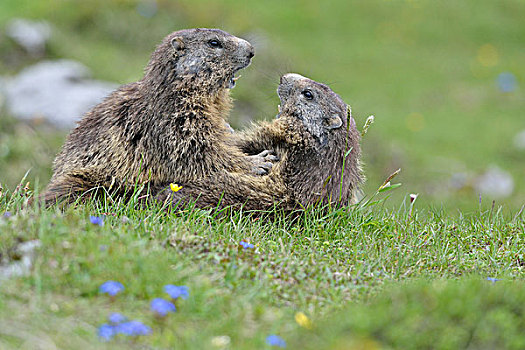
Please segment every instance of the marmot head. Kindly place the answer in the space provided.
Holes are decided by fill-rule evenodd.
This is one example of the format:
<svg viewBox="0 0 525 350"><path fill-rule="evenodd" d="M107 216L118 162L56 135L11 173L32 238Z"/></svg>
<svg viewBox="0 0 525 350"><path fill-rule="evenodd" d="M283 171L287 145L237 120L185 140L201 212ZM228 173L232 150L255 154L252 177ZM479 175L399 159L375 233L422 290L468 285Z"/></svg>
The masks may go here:
<svg viewBox="0 0 525 350"><path fill-rule="evenodd" d="M249 65L254 53L254 47L248 42L218 29L190 29L174 32L167 36L154 52L146 70L145 81L160 86L176 84L189 90L203 90L207 92L214 92L218 90L232 88L235 84L235 73Z"/></svg>
<svg viewBox="0 0 525 350"><path fill-rule="evenodd" d="M327 86L297 74L290 73L281 77L279 86L277 91L281 102L279 109L279 113L278 118L283 115L299 119L306 130L306 134L313 138L316 148L324 148L338 142L340 140L346 140L344 136L350 128L355 129L355 122L349 112L348 107L341 98Z"/></svg>

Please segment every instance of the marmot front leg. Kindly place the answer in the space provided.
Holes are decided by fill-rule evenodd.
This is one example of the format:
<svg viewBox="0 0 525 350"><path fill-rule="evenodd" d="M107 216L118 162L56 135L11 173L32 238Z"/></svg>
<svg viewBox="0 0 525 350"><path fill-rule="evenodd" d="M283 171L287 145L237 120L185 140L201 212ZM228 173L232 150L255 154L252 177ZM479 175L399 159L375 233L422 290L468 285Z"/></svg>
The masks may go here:
<svg viewBox="0 0 525 350"><path fill-rule="evenodd" d="M236 141L236 147L251 158L254 165L254 173L258 175L265 175L271 170L273 163L279 161L280 157L277 153L274 141L280 139L274 135L275 132L266 121L253 128L243 133L238 133Z"/></svg>

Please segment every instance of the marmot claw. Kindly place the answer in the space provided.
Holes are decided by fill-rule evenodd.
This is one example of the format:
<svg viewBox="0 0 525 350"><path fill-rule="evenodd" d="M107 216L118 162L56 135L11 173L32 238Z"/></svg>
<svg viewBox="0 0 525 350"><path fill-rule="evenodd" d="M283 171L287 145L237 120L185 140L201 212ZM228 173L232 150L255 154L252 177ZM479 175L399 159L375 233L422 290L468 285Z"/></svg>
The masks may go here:
<svg viewBox="0 0 525 350"><path fill-rule="evenodd" d="M257 155L256 156L256 157L260 157L264 159L267 162L274 162L279 160L279 157L275 154L273 150L265 150L263 151Z"/></svg>
<svg viewBox="0 0 525 350"><path fill-rule="evenodd" d="M273 152L272 150L264 150L264 151L256 155L249 156L254 165L252 172L257 175L265 175L269 173L273 165L272 161L273 162L280 160Z"/></svg>

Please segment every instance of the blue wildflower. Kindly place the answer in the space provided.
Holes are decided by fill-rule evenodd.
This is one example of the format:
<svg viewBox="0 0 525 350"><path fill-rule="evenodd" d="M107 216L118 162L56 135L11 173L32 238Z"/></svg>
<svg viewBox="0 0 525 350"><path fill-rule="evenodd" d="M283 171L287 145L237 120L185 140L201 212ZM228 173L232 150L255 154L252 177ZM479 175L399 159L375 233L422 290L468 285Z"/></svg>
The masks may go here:
<svg viewBox="0 0 525 350"><path fill-rule="evenodd" d="M133 320L131 321L125 322L120 324L116 326L115 327L116 332L122 334L129 336L134 336L147 335L151 333L151 328L145 325L141 322L139 321Z"/></svg>
<svg viewBox="0 0 525 350"><path fill-rule="evenodd" d="M187 299L189 296L189 291L187 286L166 285L164 287L164 291L173 299L178 299L179 297L183 299Z"/></svg>
<svg viewBox="0 0 525 350"><path fill-rule="evenodd" d="M508 72L503 72L498 75L497 80L498 86L501 92L511 92L515 90L517 86L516 78L512 73Z"/></svg>
<svg viewBox="0 0 525 350"><path fill-rule="evenodd" d="M115 329L112 325L106 324L102 324L98 329L98 335L102 340L107 341L111 340L115 334L116 334Z"/></svg>
<svg viewBox="0 0 525 350"><path fill-rule="evenodd" d="M12 215L12 213L8 211L6 211L5 213L4 211L3 218L7 218L6 219L11 217Z"/></svg>
<svg viewBox="0 0 525 350"><path fill-rule="evenodd" d="M275 346L284 348L286 347L286 343L284 339L283 340L280 336L274 335L269 335L266 339L266 343L271 346Z"/></svg>
<svg viewBox="0 0 525 350"><path fill-rule="evenodd" d="M103 217L91 216L90 217L90 222L95 225L102 226L104 225L104 219Z"/></svg>
<svg viewBox="0 0 525 350"><path fill-rule="evenodd" d="M158 315L163 317L167 315L169 312L173 312L177 311L175 306L172 302L165 300L161 298L156 298L151 302L150 306L152 311L156 313Z"/></svg>
<svg viewBox="0 0 525 350"><path fill-rule="evenodd" d="M501 280L493 277L487 277L487 280L493 283L498 282L496 281L500 281Z"/></svg>
<svg viewBox="0 0 525 350"><path fill-rule="evenodd" d="M112 324L118 324L123 322L126 321L127 318L123 315L119 313L112 313L108 318L109 322Z"/></svg>
<svg viewBox="0 0 525 350"><path fill-rule="evenodd" d="M244 241L240 241L240 246L241 246L245 249L253 249L255 246L252 244L248 242Z"/></svg>
<svg viewBox="0 0 525 350"><path fill-rule="evenodd" d="M104 294L105 293L111 296L114 296L124 290L124 286L119 282L113 281L110 280L102 284L99 288L99 292Z"/></svg>

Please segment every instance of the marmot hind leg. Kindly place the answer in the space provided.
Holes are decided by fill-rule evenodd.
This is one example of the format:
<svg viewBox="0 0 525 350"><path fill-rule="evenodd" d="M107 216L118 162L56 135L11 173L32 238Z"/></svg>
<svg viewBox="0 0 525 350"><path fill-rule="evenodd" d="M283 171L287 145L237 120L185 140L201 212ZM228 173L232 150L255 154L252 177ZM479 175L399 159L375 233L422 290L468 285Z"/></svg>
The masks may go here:
<svg viewBox="0 0 525 350"><path fill-rule="evenodd" d="M45 192L39 199L46 208L56 204L71 204L80 198L86 199L101 195L99 191L106 191L100 187L104 185L99 181L94 181L91 179L100 179L100 177L94 176L90 176L85 173L83 174L68 174L62 175L57 178L52 180Z"/></svg>

